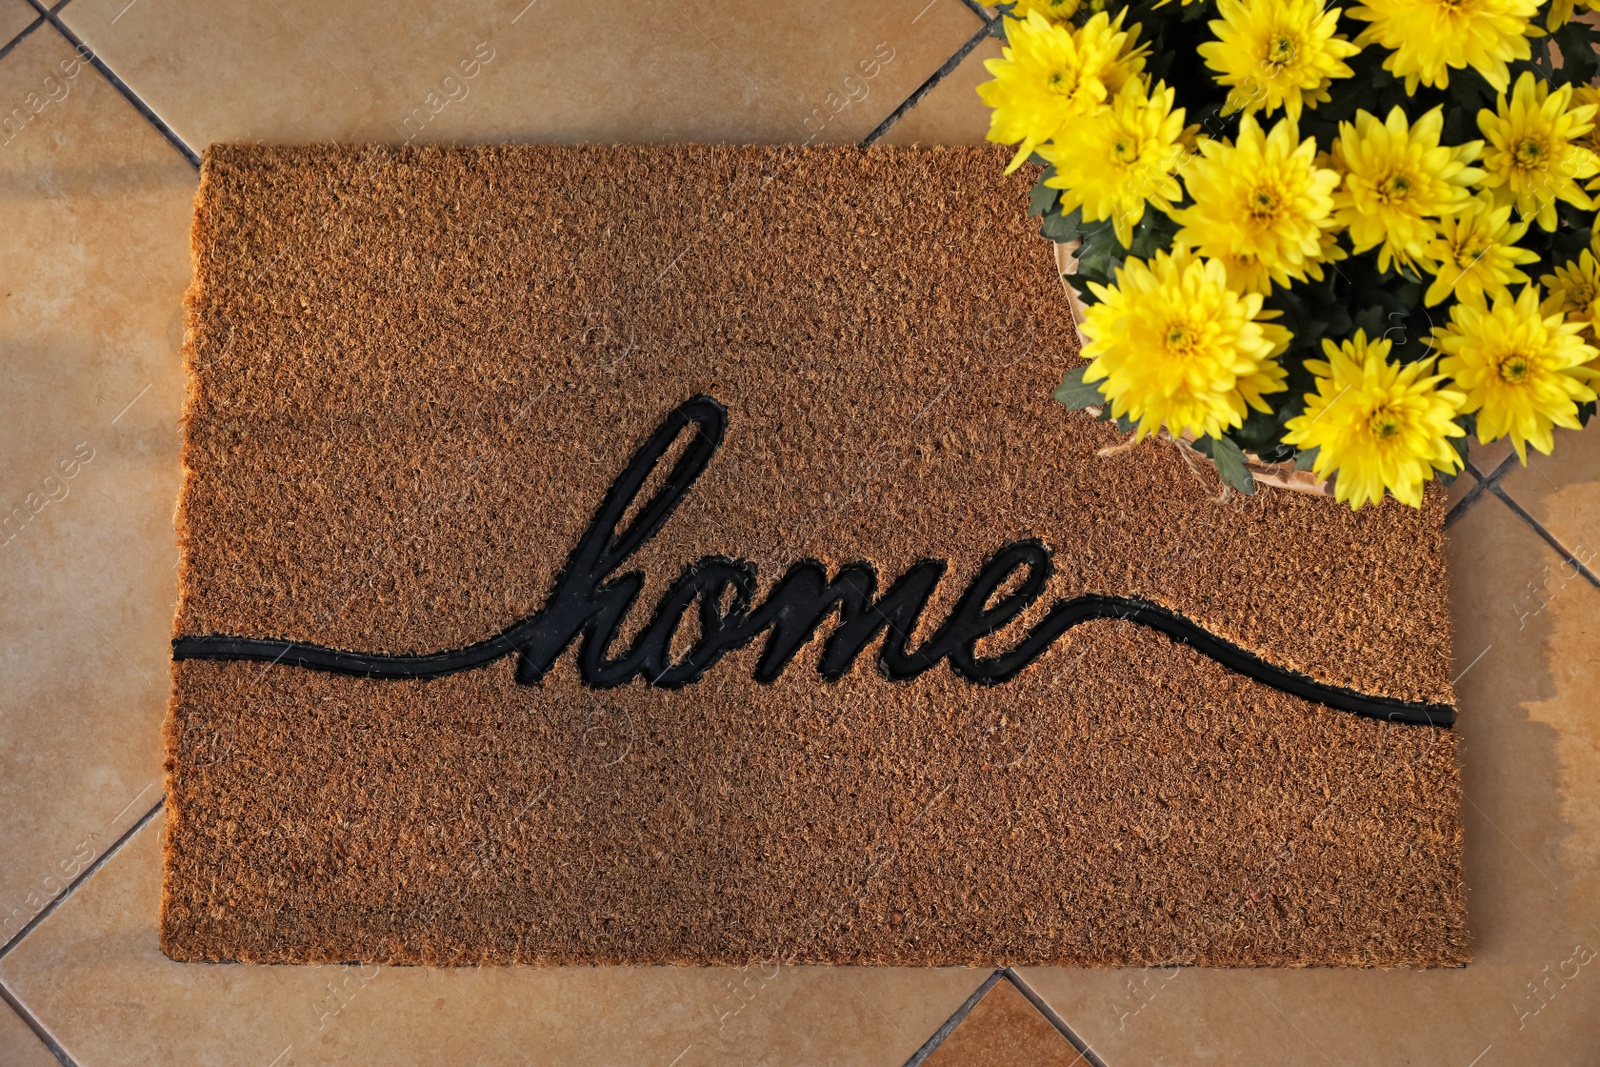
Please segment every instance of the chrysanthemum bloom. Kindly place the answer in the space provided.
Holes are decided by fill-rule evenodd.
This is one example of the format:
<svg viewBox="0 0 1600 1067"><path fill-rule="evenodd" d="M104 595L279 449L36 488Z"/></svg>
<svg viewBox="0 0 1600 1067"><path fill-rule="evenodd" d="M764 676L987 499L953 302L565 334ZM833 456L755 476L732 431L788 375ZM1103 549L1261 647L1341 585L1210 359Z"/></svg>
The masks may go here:
<svg viewBox="0 0 1600 1067"><path fill-rule="evenodd" d="M1481 159L1485 172L1481 185L1494 191L1498 203L1515 203L1520 219L1534 218L1548 232L1557 224L1556 200L1562 200L1589 211L1596 206L1577 183L1600 173L1600 158L1576 142L1593 129L1596 105L1573 105L1571 85L1563 85L1555 92L1529 71L1518 77L1509 105L1502 92L1495 113L1483 108L1478 114L1478 124L1488 143Z"/></svg>
<svg viewBox="0 0 1600 1067"><path fill-rule="evenodd" d="M1092 361L1084 377L1087 382L1103 381L1100 391L1111 401L1113 415L1136 421L1135 440L1154 433L1164 424L1174 436L1185 431L1213 437L1241 424L1249 408L1269 410L1261 395L1283 390L1286 373L1274 357L1288 346L1290 334L1275 323L1263 322L1262 295L1239 293L1228 286L1224 266L1181 250L1172 254L1160 251L1149 264L1134 257L1118 270L1113 286L1088 283L1099 301L1087 309L1083 331L1087 341L1081 353Z"/></svg>
<svg viewBox="0 0 1600 1067"><path fill-rule="evenodd" d="M1305 279L1308 263L1321 257L1323 232L1334 228L1332 192L1340 180L1335 170L1317 167L1314 137L1299 143L1297 125L1290 119L1279 120L1265 136L1253 116L1245 115L1235 144L1211 140L1200 143L1201 155L1185 165L1182 177L1195 204L1170 214L1181 227L1174 246L1197 248L1203 256L1254 264L1253 268L1229 274L1230 284L1243 291L1267 294L1271 284L1288 285L1291 279Z"/></svg>
<svg viewBox="0 0 1600 1067"><path fill-rule="evenodd" d="M1000 59L986 60L985 67L995 78L976 87L982 101L993 109L987 139L997 143L1021 143L1006 172L1018 168L1038 146L1055 137L1067 123L1096 111L1143 67L1145 49L1133 47L1139 28L1121 29L1126 7L1113 20L1104 12L1094 15L1082 28L1054 24L1035 10L1024 20L1006 20L1007 44Z"/></svg>
<svg viewBox="0 0 1600 1067"><path fill-rule="evenodd" d="M1200 144L1209 139L1209 135L1204 133L1200 124L1193 123L1183 129L1178 141L1184 152L1184 162L1200 154Z"/></svg>
<svg viewBox="0 0 1600 1067"><path fill-rule="evenodd" d="M1587 85L1573 85L1572 90L1572 107L1597 106L1596 120L1600 120L1600 88ZM1600 157L1600 125L1595 125L1585 134L1574 142Z"/></svg>
<svg viewBox="0 0 1600 1067"><path fill-rule="evenodd" d="M1554 273L1541 276L1540 281L1548 293L1541 305L1541 313L1545 315L1561 315L1569 322L1578 322L1585 326L1592 340L1596 302L1600 297L1600 264L1592 250L1584 250L1578 259L1556 267Z"/></svg>
<svg viewBox="0 0 1600 1067"><path fill-rule="evenodd" d="M1554 0L1547 15L1546 30L1553 31L1558 29L1572 19L1576 9L1580 7L1586 11L1600 11L1600 0Z"/></svg>
<svg viewBox="0 0 1600 1067"><path fill-rule="evenodd" d="M1198 50L1220 85L1230 88L1224 113L1263 111L1268 114L1283 106L1291 119L1298 121L1303 107L1332 99L1327 91L1332 79L1351 77L1354 71L1342 60L1360 51L1359 46L1335 35L1340 9L1326 10L1320 0L1218 0L1219 19L1208 23L1218 40L1201 44Z"/></svg>
<svg viewBox="0 0 1600 1067"><path fill-rule="evenodd" d="M1014 19L1024 19L1032 12L1037 11L1053 23L1065 23L1081 8L1081 0L1017 0L1010 13Z"/></svg>
<svg viewBox="0 0 1600 1067"><path fill-rule="evenodd" d="M1458 212L1471 197L1468 187L1483 176L1483 171L1467 166L1480 155L1484 142L1476 141L1460 146L1441 146L1442 108L1435 107L1409 126L1402 108L1395 106L1383 122L1364 110L1357 110L1354 124L1341 122L1331 156L1343 179L1334 196L1336 221L1348 227L1356 253L1381 244L1378 256L1379 270L1388 270L1393 260L1416 271L1425 261L1425 249L1436 233L1433 218Z"/></svg>
<svg viewBox="0 0 1600 1067"><path fill-rule="evenodd" d="M1069 144L1040 146L1039 154L1056 168L1046 185L1062 190L1060 206L1064 213L1081 207L1085 221L1112 220L1117 239L1126 247L1132 243L1132 229L1143 219L1146 201L1167 212L1182 198L1182 189L1173 173L1188 154L1178 142L1183 130L1184 109L1173 110L1174 90L1159 83L1148 96L1136 79L1126 84L1110 107L1074 125Z"/></svg>
<svg viewBox="0 0 1600 1067"><path fill-rule="evenodd" d="M1433 357L1406 365L1387 362L1392 345L1386 338L1369 342L1361 330L1338 346L1325 338L1321 345L1328 360L1307 360L1305 365L1316 377L1317 392L1305 394L1306 412L1286 422L1283 441L1302 449L1318 448L1312 471L1320 477L1336 476L1335 497L1355 508L1380 501L1386 489L1405 504L1420 507L1423 486L1437 470L1452 474L1460 470L1463 462L1448 439L1466 434L1454 421L1464 396L1442 385L1445 376L1433 374Z"/></svg>
<svg viewBox="0 0 1600 1067"><path fill-rule="evenodd" d="M1578 429L1577 405L1597 398L1587 383L1592 373L1584 366L1600 354L1579 336L1583 324L1563 321L1561 314L1542 315L1537 286L1527 285L1514 301L1496 298L1491 308L1481 298L1452 305L1450 323L1434 332L1435 343L1445 354L1438 367L1467 395L1462 411L1477 413L1476 435L1485 442L1507 435L1525 465L1527 443L1548 455L1553 445L1553 426Z"/></svg>
<svg viewBox="0 0 1600 1067"><path fill-rule="evenodd" d="M1444 218L1439 222L1437 235L1425 248L1425 258L1435 265L1436 275L1425 296L1426 306L1434 306L1453 293L1458 300L1484 296L1510 298L1508 285L1529 282L1529 277L1517 266L1537 262L1538 254L1514 244L1526 233L1528 223L1510 221L1511 205L1496 206L1490 194L1482 193L1472 198L1461 214Z"/></svg>
<svg viewBox="0 0 1600 1067"><path fill-rule="evenodd" d="M1306 261L1305 268L1307 275L1315 281L1323 281L1325 276L1322 267L1346 260L1350 254L1338 243L1337 232L1330 230L1324 230L1321 235L1319 252L1317 256ZM1336 274L1338 268L1334 268Z"/></svg>
<svg viewBox="0 0 1600 1067"><path fill-rule="evenodd" d="M1448 69L1474 68L1496 91L1504 92L1509 80L1508 62L1529 59L1532 52L1526 34L1538 7L1538 0L1366 0L1366 5L1350 10L1351 17L1372 23L1355 39L1358 46L1376 42L1391 52L1382 65L1397 78L1404 79L1407 93L1413 95L1418 84L1442 88L1448 87Z"/></svg>

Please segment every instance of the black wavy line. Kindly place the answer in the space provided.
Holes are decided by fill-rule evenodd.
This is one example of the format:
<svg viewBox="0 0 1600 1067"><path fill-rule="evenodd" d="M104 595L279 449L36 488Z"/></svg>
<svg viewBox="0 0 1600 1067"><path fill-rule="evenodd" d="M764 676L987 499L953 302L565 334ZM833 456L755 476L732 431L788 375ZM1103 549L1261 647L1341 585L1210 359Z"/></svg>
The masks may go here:
<svg viewBox="0 0 1600 1067"><path fill-rule="evenodd" d="M1392 723L1451 727L1456 717L1452 705L1399 700L1323 683L1301 673L1279 667L1210 632L1177 613L1150 602L1134 598L1091 594L1057 602L1050 614L1052 634L1039 636L1047 642L1079 623L1099 619L1121 619L1154 629L1240 674L1272 688L1330 708ZM312 644L275 639L218 635L179 637L172 642L174 660L241 660L287 664L303 668L378 679L424 679L476 668L518 651L538 617L532 615L499 634L460 649L424 654L377 654L345 651Z"/></svg>
<svg viewBox="0 0 1600 1067"><path fill-rule="evenodd" d="M174 641L174 658L267 661L372 678L425 678L470 669L516 653L518 683L536 684L574 642L582 641L577 663L584 685L599 689L625 684L637 676L666 689L693 684L722 656L767 634L767 644L754 669L758 682L772 683L827 618L839 623L824 644L818 668L825 681L836 681L881 633L878 667L891 682L913 678L944 660L957 675L976 685L1002 684L1038 660L1067 629L1089 619L1124 619L1155 629L1235 671L1271 687L1329 707L1391 722L1447 726L1455 720L1450 706L1401 701L1332 686L1271 664L1159 605L1132 598L1091 594L1056 603L1013 649L996 656L979 656L976 645L1018 617L1041 595L1053 571L1049 548L1034 539L1017 540L1000 548L976 575L939 628L913 651L909 642L947 566L944 560L920 559L879 596L876 569L860 560L832 571L818 560L802 560L790 567L759 606L752 605L758 583L755 563L711 555L686 568L664 595L654 616L622 657L608 659L608 649L646 583L642 571L621 572L626 560L663 528L725 439L728 411L713 396L696 396L674 408L635 453L611 487L554 582L544 608L489 639L455 650L412 656L352 652L277 639L228 636L180 637ZM696 603L703 634L687 657L674 663L670 651L679 623ZM685 433L689 440L655 495L633 508L655 470Z"/></svg>

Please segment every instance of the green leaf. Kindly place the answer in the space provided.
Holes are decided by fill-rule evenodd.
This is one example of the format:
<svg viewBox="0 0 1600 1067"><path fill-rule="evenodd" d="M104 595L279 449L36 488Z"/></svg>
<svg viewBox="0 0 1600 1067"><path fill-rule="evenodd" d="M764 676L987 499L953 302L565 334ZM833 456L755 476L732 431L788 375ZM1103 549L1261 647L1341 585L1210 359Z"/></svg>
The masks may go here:
<svg viewBox="0 0 1600 1067"><path fill-rule="evenodd" d="M1104 405L1106 398L1101 394L1098 385L1084 382L1084 376L1088 365L1067 370L1061 383L1052 393L1053 398L1069 410L1080 410L1085 408Z"/></svg>
<svg viewBox="0 0 1600 1067"><path fill-rule="evenodd" d="M1296 451L1293 469L1297 471L1307 471L1312 469L1318 456L1320 449L1319 445L1308 449Z"/></svg>
<svg viewBox="0 0 1600 1067"><path fill-rule="evenodd" d="M1480 75L1465 70L1460 77L1451 77L1449 85L1449 94L1456 106L1475 126L1478 110L1487 106L1492 106L1495 96L1495 92Z"/></svg>
<svg viewBox="0 0 1600 1067"><path fill-rule="evenodd" d="M1212 459L1223 482L1247 496L1254 494L1255 483L1246 465L1243 453L1232 440L1224 436L1212 440Z"/></svg>
<svg viewBox="0 0 1600 1067"><path fill-rule="evenodd" d="M1045 215L1042 221L1040 231L1042 236L1057 243L1066 243L1080 236L1078 221L1081 215L1075 211L1068 215L1053 213Z"/></svg>
<svg viewBox="0 0 1600 1067"><path fill-rule="evenodd" d="M1169 250L1178 228L1164 213L1151 209L1133 230L1132 241L1129 251L1133 256L1144 259L1152 258L1156 252Z"/></svg>
<svg viewBox="0 0 1600 1067"><path fill-rule="evenodd" d="M1032 217L1044 215L1054 209L1060 190L1045 186L1045 181L1056 174L1053 163L1043 169L1030 193L1028 217Z"/></svg>
<svg viewBox="0 0 1600 1067"><path fill-rule="evenodd" d="M1072 286L1078 294L1081 303L1086 307L1092 306L1099 302L1099 298L1088 286L1089 281L1099 279L1090 279L1081 274L1063 275L1065 281Z"/></svg>
<svg viewBox="0 0 1600 1067"><path fill-rule="evenodd" d="M1354 328L1364 330L1369 341L1380 338L1388 324L1385 318L1386 312L1383 307L1366 307L1357 312L1353 320Z"/></svg>
<svg viewBox="0 0 1600 1067"><path fill-rule="evenodd" d="M1113 261L1122 250L1113 233L1110 224L1097 224L1083 231L1083 245L1078 249L1079 269L1080 273L1092 276L1098 280L1110 281L1114 267Z"/></svg>
<svg viewBox="0 0 1600 1067"><path fill-rule="evenodd" d="M1326 335L1336 339L1340 339L1353 333L1353 323L1347 307L1342 304L1334 304L1329 309L1330 313L1326 327Z"/></svg>
<svg viewBox="0 0 1600 1067"><path fill-rule="evenodd" d="M1241 425L1232 431L1231 440L1259 454L1263 454L1272 448L1281 434L1282 427L1271 410L1264 412L1251 408Z"/></svg>

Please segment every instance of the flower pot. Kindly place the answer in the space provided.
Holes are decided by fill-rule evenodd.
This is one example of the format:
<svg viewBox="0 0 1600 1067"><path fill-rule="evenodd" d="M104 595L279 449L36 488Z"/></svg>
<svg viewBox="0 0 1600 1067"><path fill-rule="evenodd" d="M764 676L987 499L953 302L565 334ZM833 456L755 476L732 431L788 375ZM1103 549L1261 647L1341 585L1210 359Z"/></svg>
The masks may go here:
<svg viewBox="0 0 1600 1067"><path fill-rule="evenodd" d="M1245 452L1246 466L1256 484L1321 496L1333 496L1332 484L1318 478L1309 470L1295 470L1292 461L1273 463L1263 461L1256 455ZM1066 279L1069 274L1076 273L1077 265L1076 251L1082 242L1076 240L1054 246L1056 260L1073 325L1081 340L1085 308L1078 293ZM1162 429L1160 438L1174 443L1192 467L1197 463L1203 464L1215 475L1215 466L1212 460L1192 447L1193 435L1187 432L1176 439Z"/></svg>

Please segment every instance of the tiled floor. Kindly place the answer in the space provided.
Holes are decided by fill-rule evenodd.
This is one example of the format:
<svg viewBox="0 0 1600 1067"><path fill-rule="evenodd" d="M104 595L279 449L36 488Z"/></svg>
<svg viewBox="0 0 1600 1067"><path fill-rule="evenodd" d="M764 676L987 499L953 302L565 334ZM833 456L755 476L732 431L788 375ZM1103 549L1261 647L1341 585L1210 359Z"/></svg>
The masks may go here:
<svg viewBox="0 0 1600 1067"><path fill-rule="evenodd" d="M757 6L718 0L650 0L619 6L551 1L350 7L303 0L71 0L51 10L0 0L0 219L5 297L0 309L0 518L11 515L0 542L0 956L0 1064L316 1063L939 1064L1417 1063L1464 1067L1593 1063L1600 1052L1600 431L1561 435L1555 456L1507 467L1504 448L1485 447L1452 492L1451 547L1475 963L1454 972L937 970L787 968L428 971L409 968L182 966L158 953L160 751L174 563L171 514L178 478L180 298L188 276L187 225L198 151L217 140L892 142L980 141L987 118L972 92L995 49L976 10L957 0Z"/></svg>

